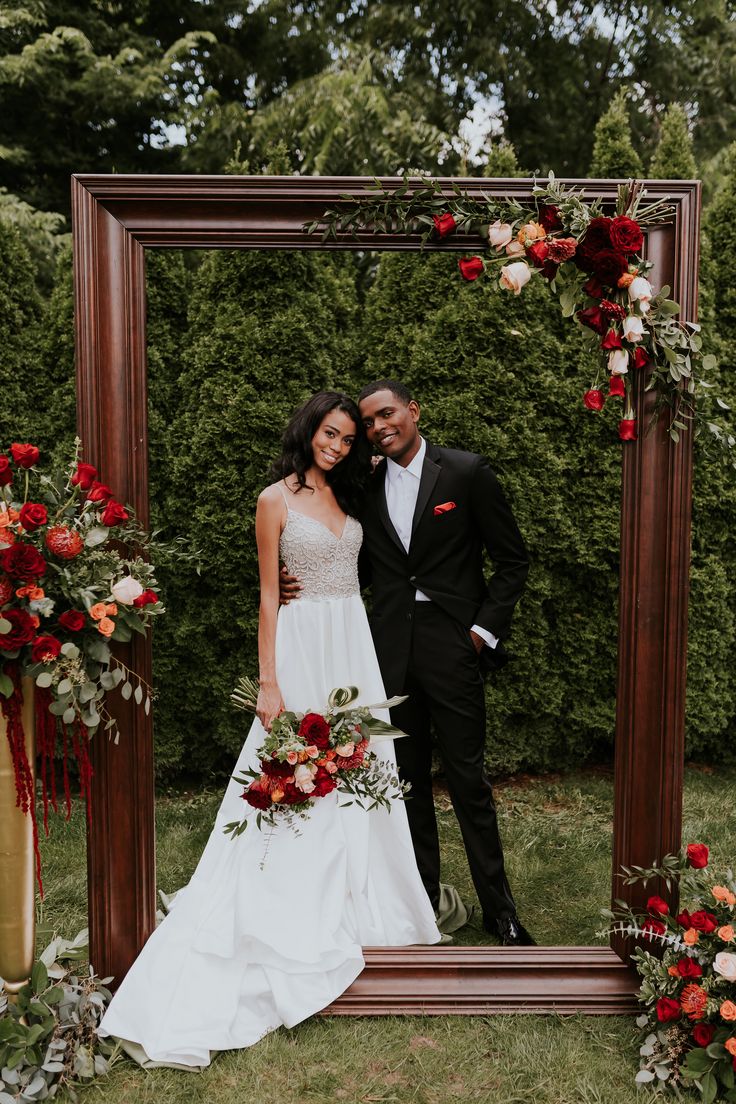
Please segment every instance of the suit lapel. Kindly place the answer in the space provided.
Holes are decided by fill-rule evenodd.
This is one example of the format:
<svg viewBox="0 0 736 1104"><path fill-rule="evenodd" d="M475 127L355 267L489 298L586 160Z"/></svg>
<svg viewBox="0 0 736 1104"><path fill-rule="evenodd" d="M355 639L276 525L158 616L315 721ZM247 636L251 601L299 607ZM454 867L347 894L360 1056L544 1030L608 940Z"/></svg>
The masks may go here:
<svg viewBox="0 0 736 1104"><path fill-rule="evenodd" d="M419 490L412 522L412 541L440 474L441 468L433 457L437 453L433 447L428 444L423 464Z"/></svg>
<svg viewBox="0 0 736 1104"><path fill-rule="evenodd" d="M389 536L396 545L402 554L406 555L406 550L391 521L388 510L385 487L386 477L386 464L385 462L380 465L381 470L373 477L380 481L375 489L377 508L380 519L386 530Z"/></svg>

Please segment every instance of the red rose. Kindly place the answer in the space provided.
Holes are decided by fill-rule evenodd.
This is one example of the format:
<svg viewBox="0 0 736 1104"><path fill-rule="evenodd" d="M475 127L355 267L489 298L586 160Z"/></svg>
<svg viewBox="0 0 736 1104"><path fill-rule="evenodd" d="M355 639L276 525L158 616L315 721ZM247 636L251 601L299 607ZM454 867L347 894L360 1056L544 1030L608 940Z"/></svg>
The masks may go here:
<svg viewBox="0 0 736 1104"><path fill-rule="evenodd" d="M330 775L323 767L319 767L313 779L314 788L313 795L320 797L325 796L334 790L337 785L337 781L334 775Z"/></svg>
<svg viewBox="0 0 736 1104"><path fill-rule="evenodd" d="M59 640L52 636L48 635L43 635L37 637L33 643L31 654L32 662L45 662L49 660L54 659L60 654L61 644Z"/></svg>
<svg viewBox="0 0 736 1104"><path fill-rule="evenodd" d="M264 774L273 778L285 778L293 774L294 767L287 762L282 762L274 758L261 759L261 768Z"/></svg>
<svg viewBox="0 0 736 1104"><path fill-rule="evenodd" d="M659 896L651 896L647 902L647 911L654 916L664 916L668 914L669 910L669 904Z"/></svg>
<svg viewBox="0 0 736 1104"><path fill-rule="evenodd" d="M650 358L646 349L639 344L634 351L633 364L634 368L644 368L648 365Z"/></svg>
<svg viewBox="0 0 736 1104"><path fill-rule="evenodd" d="M591 306L577 312L576 316L579 322L598 333L602 335L607 331L608 325L607 321L599 306Z"/></svg>
<svg viewBox="0 0 736 1104"><path fill-rule="evenodd" d="M48 517L46 507L41 504L31 503L25 503L21 508L19 514L20 523L27 532L33 532L41 526L47 523Z"/></svg>
<svg viewBox="0 0 736 1104"><path fill-rule="evenodd" d="M142 608L149 604L155 604L160 600L158 595L152 589L146 589L140 596L133 600L133 606L137 608Z"/></svg>
<svg viewBox="0 0 736 1104"><path fill-rule="evenodd" d="M619 426L619 436L622 441L633 441L637 440L636 420L628 418L620 421Z"/></svg>
<svg viewBox="0 0 736 1104"><path fill-rule="evenodd" d="M481 275L484 270L484 263L480 256L473 256L471 257L463 257L458 262L461 274L466 281L474 281Z"/></svg>
<svg viewBox="0 0 736 1104"><path fill-rule="evenodd" d="M32 618L24 609L11 609L3 613L3 617L11 623L11 630L7 633L0 635L0 651L12 651L27 644L33 639L36 629L36 624Z"/></svg>
<svg viewBox="0 0 736 1104"><path fill-rule="evenodd" d="M704 910L698 910L690 915L690 926L698 931L708 934L714 931L718 926L717 918L712 914Z"/></svg>
<svg viewBox="0 0 736 1104"><path fill-rule="evenodd" d="M660 1022L669 1022L679 1019L681 1012L679 1002L670 998L662 997L657 1002L656 1007L657 1015Z"/></svg>
<svg viewBox="0 0 736 1104"><path fill-rule="evenodd" d="M693 959L689 957L684 957L677 962L677 969L680 977L689 979L702 977L703 971L701 966Z"/></svg>
<svg viewBox="0 0 736 1104"><path fill-rule="evenodd" d="M604 408L605 399L603 392L597 389L590 389L584 393L582 400L586 408L595 412L599 412Z"/></svg>
<svg viewBox="0 0 736 1104"><path fill-rule="evenodd" d="M4 454L0 454L0 486L6 486L12 482L13 476L9 458Z"/></svg>
<svg viewBox="0 0 736 1104"><path fill-rule="evenodd" d="M244 800L253 807L262 810L268 809L272 803L270 794L262 789L258 780L256 780L244 792L242 796Z"/></svg>
<svg viewBox="0 0 736 1104"><path fill-rule="evenodd" d="M687 857L688 865L694 868L699 869L703 868L708 865L709 851L708 846L698 843L687 845Z"/></svg>
<svg viewBox="0 0 736 1104"><path fill-rule="evenodd" d="M577 242L575 238L572 237L568 238L552 238L548 239L548 259L556 264L560 264L570 259L575 255L577 248Z"/></svg>
<svg viewBox="0 0 736 1104"><path fill-rule="evenodd" d="M609 329L601 344L601 349L608 351L623 348L623 344L620 336L613 329Z"/></svg>
<svg viewBox="0 0 736 1104"><path fill-rule="evenodd" d="M89 464L80 462L77 466L76 472L71 479L71 485L78 486L85 491L90 489L97 478L98 472L96 468Z"/></svg>
<svg viewBox="0 0 736 1104"><path fill-rule="evenodd" d="M283 804L296 805L303 804L309 801L311 795L306 794L296 786L293 780L283 782L283 787L284 793Z"/></svg>
<svg viewBox="0 0 736 1104"><path fill-rule="evenodd" d="M26 468L30 468L37 463L40 454L38 448L28 443L23 444L17 443L11 444L11 453L16 464L21 467Z"/></svg>
<svg viewBox="0 0 736 1104"><path fill-rule="evenodd" d="M600 283L595 276L591 276L589 280L583 285L583 291L592 298L602 300L603 296L603 289Z"/></svg>
<svg viewBox="0 0 736 1104"><path fill-rule="evenodd" d="M34 581L46 572L46 562L42 555L31 545L19 542L0 552L0 565L10 578L26 583Z"/></svg>
<svg viewBox="0 0 736 1104"><path fill-rule="evenodd" d="M548 256L549 250L549 245L543 240L533 242L526 251L526 254L531 260L534 265L539 268L543 267Z"/></svg>
<svg viewBox="0 0 736 1104"><path fill-rule="evenodd" d="M456 229L456 221L451 213L447 212L438 216L434 214L433 220L437 234L440 238L444 238Z"/></svg>
<svg viewBox="0 0 736 1104"><path fill-rule="evenodd" d="M101 518L103 525L110 527L129 519L129 516L123 505L114 500L110 500L105 507L102 513Z"/></svg>
<svg viewBox="0 0 736 1104"><path fill-rule="evenodd" d="M321 749L329 748L330 727L323 716L315 713L307 713L299 725L298 734L304 740L307 745L314 745Z"/></svg>
<svg viewBox="0 0 736 1104"><path fill-rule="evenodd" d="M591 256L600 251L611 247L610 230L611 218L600 216L590 220L589 224L584 237L579 243L577 257L581 267L585 267L580 261L587 261Z"/></svg>
<svg viewBox="0 0 736 1104"><path fill-rule="evenodd" d="M625 397L625 385L624 378L619 375L612 375L609 380L609 384L608 397Z"/></svg>
<svg viewBox="0 0 736 1104"><path fill-rule="evenodd" d="M650 918L645 920L641 927L642 934L650 938L653 935L660 935L664 934L666 930L666 926L662 921Z"/></svg>
<svg viewBox="0 0 736 1104"><path fill-rule="evenodd" d="M626 216L615 216L610 225L610 242L614 249L621 253L626 255L638 253L643 245L643 234L637 222Z"/></svg>
<svg viewBox="0 0 736 1104"><path fill-rule="evenodd" d="M604 249L595 254L591 261L594 274L604 286L615 287L619 278L627 270L628 266L624 256L612 249Z"/></svg>
<svg viewBox="0 0 736 1104"><path fill-rule="evenodd" d="M692 1036L694 1041L698 1047L705 1048L710 1045L713 1040L716 1029L714 1025L710 1024L699 1023L694 1026L692 1032Z"/></svg>
<svg viewBox="0 0 736 1104"><path fill-rule="evenodd" d="M86 499L93 502L105 502L112 498L113 492L111 488L94 480L87 492Z"/></svg>
<svg viewBox="0 0 736 1104"><path fill-rule="evenodd" d="M688 929L692 926L690 914L687 910L682 910L675 918L677 923L684 928Z"/></svg>
<svg viewBox="0 0 736 1104"><path fill-rule="evenodd" d="M540 204L538 210L538 216L537 220L543 227L547 233L562 230L563 226L559 214L559 210L555 205L547 204Z"/></svg>
<svg viewBox="0 0 736 1104"><path fill-rule="evenodd" d="M69 631L76 632L81 630L84 626L86 622L85 614L79 611L74 610L70 610L61 614L58 619L60 625Z"/></svg>

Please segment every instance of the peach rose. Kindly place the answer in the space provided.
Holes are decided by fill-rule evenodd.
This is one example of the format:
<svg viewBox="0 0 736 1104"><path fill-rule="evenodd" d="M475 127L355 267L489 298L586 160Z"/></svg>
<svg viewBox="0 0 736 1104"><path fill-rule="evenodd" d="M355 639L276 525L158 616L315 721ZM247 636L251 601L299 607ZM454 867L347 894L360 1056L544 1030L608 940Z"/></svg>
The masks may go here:
<svg viewBox="0 0 736 1104"><path fill-rule="evenodd" d="M349 757L353 755L355 749L355 745L352 741L335 747L335 749L338 755L344 757Z"/></svg>
<svg viewBox="0 0 736 1104"><path fill-rule="evenodd" d="M31 614L30 619L34 627L37 628L40 626L40 618L35 614Z"/></svg>
<svg viewBox="0 0 736 1104"><path fill-rule="evenodd" d="M306 747L306 753L309 758L313 759L317 759L319 756L319 749L315 745L311 745Z"/></svg>
<svg viewBox="0 0 736 1104"><path fill-rule="evenodd" d="M617 280L617 286L623 289L628 288L635 278L633 274L629 273L625 273Z"/></svg>
<svg viewBox="0 0 736 1104"><path fill-rule="evenodd" d="M114 603L107 603L105 609L106 607L106 616L111 617L118 615L118 606Z"/></svg>
<svg viewBox="0 0 736 1104"><path fill-rule="evenodd" d="M712 896L718 901L731 906L736 905L736 896L725 886L716 885L712 889Z"/></svg>
<svg viewBox="0 0 736 1104"><path fill-rule="evenodd" d="M498 251L504 248L511 242L513 235L513 229L510 223L503 223L499 220L497 220L489 226L488 233L489 244Z"/></svg>
<svg viewBox="0 0 736 1104"><path fill-rule="evenodd" d="M733 1001L727 1000L722 1003L719 1010L722 1019L728 1022L736 1022L736 1005Z"/></svg>
<svg viewBox="0 0 736 1104"><path fill-rule="evenodd" d="M337 773L338 768L336 764L332 761L327 761L324 766L324 768L329 774L333 774Z"/></svg>
<svg viewBox="0 0 736 1104"><path fill-rule="evenodd" d="M731 942L734 940L735 932L732 925L724 925L718 929L717 934L720 939L725 942Z"/></svg>
<svg viewBox="0 0 736 1104"><path fill-rule="evenodd" d="M89 614L92 619L99 621L107 616L107 607L106 603L100 602L92 606L89 611Z"/></svg>
<svg viewBox="0 0 736 1104"><path fill-rule="evenodd" d="M295 765L298 761L298 754L294 751L288 751L286 757L287 762L291 765Z"/></svg>
<svg viewBox="0 0 736 1104"><path fill-rule="evenodd" d="M283 799L284 795L284 790L282 789L276 788L271 790L271 798L273 802L278 803Z"/></svg>
<svg viewBox="0 0 736 1104"><path fill-rule="evenodd" d="M308 794L314 791L315 787L313 779L313 771L311 767L305 764L302 764L296 767L294 774L294 782L296 787L304 793Z"/></svg>
<svg viewBox="0 0 736 1104"><path fill-rule="evenodd" d="M98 631L105 637L110 637L114 631L116 623L104 615L98 622L97 627Z"/></svg>
<svg viewBox="0 0 736 1104"><path fill-rule="evenodd" d="M699 934L696 929L690 928L684 932L683 939L686 944L691 946L697 943L699 939Z"/></svg>
<svg viewBox="0 0 736 1104"><path fill-rule="evenodd" d="M523 225L517 233L517 240L525 245L535 241L540 240L546 237L546 231L542 225L531 220L529 223Z"/></svg>
<svg viewBox="0 0 736 1104"><path fill-rule="evenodd" d="M715 972L730 982L736 982L736 954L728 952L719 952L715 957L713 967Z"/></svg>
<svg viewBox="0 0 736 1104"><path fill-rule="evenodd" d="M500 273L499 284L501 288L511 291L515 294L518 295L523 287L531 279L531 271L525 261L519 261L506 265L502 268Z"/></svg>
<svg viewBox="0 0 736 1104"><path fill-rule="evenodd" d="M506 247L506 254L510 256L519 256L525 254L525 247L520 241L514 240L509 243Z"/></svg>
<svg viewBox="0 0 736 1104"><path fill-rule="evenodd" d="M736 1037L732 1036L724 1042L725 1049L732 1055L736 1057Z"/></svg>

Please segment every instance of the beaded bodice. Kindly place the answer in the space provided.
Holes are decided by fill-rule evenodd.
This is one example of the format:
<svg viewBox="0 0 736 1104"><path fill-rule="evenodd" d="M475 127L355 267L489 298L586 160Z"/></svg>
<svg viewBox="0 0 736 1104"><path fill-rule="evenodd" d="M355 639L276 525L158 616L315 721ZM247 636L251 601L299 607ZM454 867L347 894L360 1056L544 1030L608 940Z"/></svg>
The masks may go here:
<svg viewBox="0 0 736 1104"><path fill-rule="evenodd" d="M350 597L359 593L358 568L358 556L362 542L362 528L357 519L347 515L342 533L339 538L320 521L289 507L287 502L287 520L280 538L280 556L289 573L298 577L302 587L299 598L310 600L325 600Z"/></svg>

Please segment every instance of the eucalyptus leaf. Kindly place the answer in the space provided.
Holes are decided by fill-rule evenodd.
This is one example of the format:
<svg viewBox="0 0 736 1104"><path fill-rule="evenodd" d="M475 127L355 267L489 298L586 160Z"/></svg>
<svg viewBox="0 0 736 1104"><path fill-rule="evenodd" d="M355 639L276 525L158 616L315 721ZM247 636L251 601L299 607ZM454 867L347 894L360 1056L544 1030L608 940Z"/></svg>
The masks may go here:
<svg viewBox="0 0 736 1104"><path fill-rule="evenodd" d="M72 690L72 683L69 678L65 678L60 681L58 685L57 690L60 696L67 694Z"/></svg>
<svg viewBox="0 0 736 1104"><path fill-rule="evenodd" d="M126 681L123 685L121 689L121 695L124 700L129 700L132 695L133 691L132 686L130 682Z"/></svg>
<svg viewBox="0 0 736 1104"><path fill-rule="evenodd" d="M12 628L12 623L5 618L0 616L0 635L5 635L9 633Z"/></svg>
<svg viewBox="0 0 736 1104"><path fill-rule="evenodd" d="M79 701L83 704L95 697L97 692L95 684L92 682L85 682L79 687L78 694Z"/></svg>
<svg viewBox="0 0 736 1104"><path fill-rule="evenodd" d="M143 691L142 687L139 683L135 688L134 695L134 699L137 705L141 705L143 698Z"/></svg>
<svg viewBox="0 0 736 1104"><path fill-rule="evenodd" d="M85 545L89 548L93 548L102 544L107 540L109 533L109 528L102 526L95 526L89 530L85 538Z"/></svg>
<svg viewBox="0 0 736 1104"><path fill-rule="evenodd" d="M69 707L65 709L62 715L62 720L64 724L69 725L73 723L75 719L76 715L76 711L73 707Z"/></svg>
<svg viewBox="0 0 736 1104"><path fill-rule="evenodd" d="M61 650L61 654L70 659L73 660L77 659L80 653L79 649L75 644L69 641L62 645Z"/></svg>
<svg viewBox="0 0 736 1104"><path fill-rule="evenodd" d="M14 689L14 685L12 681L8 676L1 672L0 673L0 693L3 697L8 698L13 694Z"/></svg>
<svg viewBox="0 0 736 1104"><path fill-rule="evenodd" d="M116 684L113 673L109 671L106 671L101 673L99 681L104 690L113 690Z"/></svg>

